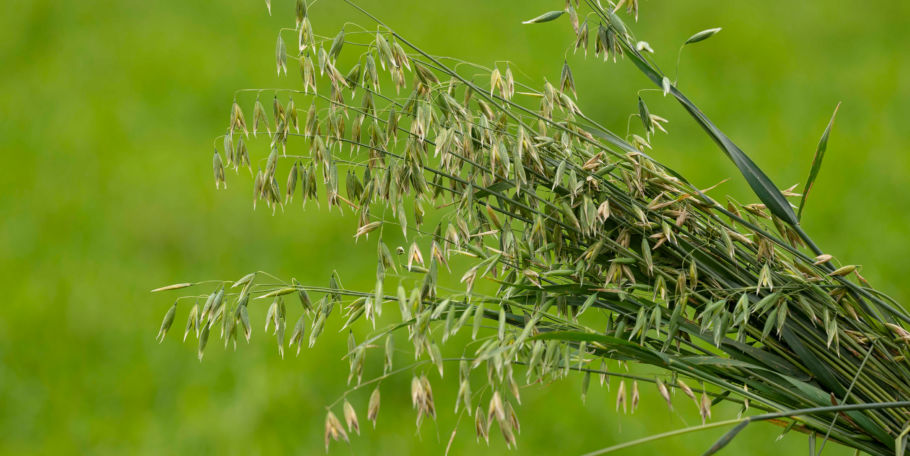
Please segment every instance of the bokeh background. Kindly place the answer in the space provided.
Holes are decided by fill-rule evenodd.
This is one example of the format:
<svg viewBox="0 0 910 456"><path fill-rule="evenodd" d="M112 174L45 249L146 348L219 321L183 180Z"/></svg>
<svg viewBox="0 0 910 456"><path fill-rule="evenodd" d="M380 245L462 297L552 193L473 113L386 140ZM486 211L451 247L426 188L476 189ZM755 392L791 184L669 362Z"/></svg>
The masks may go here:
<svg viewBox="0 0 910 456"><path fill-rule="evenodd" d="M248 87L297 87L298 77L276 79L273 47L278 27L293 26L293 1L274 0L271 18L260 0L222 2L5 0L0 7L0 400L0 454L320 454L324 408L345 390L344 337L329 334L298 358L279 359L272 340L259 331L264 309L255 310L254 342L229 353L213 342L202 364L195 359L195 345L178 342L184 316L181 311L174 331L161 346L153 340L161 318L174 296L150 295L149 289L171 282L237 278L256 268L319 285L337 268L349 286L372 286L374 266L369 247L350 248L355 220L312 207L273 216L266 210L251 211L249 178L229 177L230 190L215 192L211 176L211 140L226 128L233 90ZM636 31L650 42L664 68L673 66L678 45L697 30L724 27L718 36L685 50L680 86L783 187L804 181L816 143L837 101L844 101L824 165L803 221L820 246L847 262L863 264L865 277L903 302L910 302L906 271L910 268L910 195L907 190L910 105L910 3L882 0L857 3L836 1L762 2L645 0ZM562 0L359 1L427 50L487 64L509 58L527 81L557 80L565 51L572 41L566 22L529 27L519 21L562 6ZM677 399L677 413L668 413L656 392L644 387L641 410L631 417L614 412L614 394L593 387L585 406L579 401L580 377L544 388L527 388L519 411L523 426L516 454L575 454L699 422L692 403ZM454 391L435 381L441 417L415 431L405 376L385 382L378 429L367 428L348 446L335 444L331 454L442 454L455 420L449 412ZM736 170L671 100L651 95L651 110L670 119L671 136L657 138L654 154L704 188L730 177L716 192L752 200ZM628 64L610 65L569 53L584 110L621 133L636 107L635 90L648 85ZM780 429L756 424L735 440L726 454L755 455L806 451L806 437L791 434L776 442ZM722 432L718 430L674 438L628 450L620 454L699 454ZM332 36L346 19L370 26L368 20L337 0L321 0L310 10L317 32ZM464 422L451 454L502 454L506 449L497 434L489 447L475 442L470 424ZM715 419L735 416L735 409L716 409ZM825 454L849 454L830 444ZM366 395L351 396L362 411Z"/></svg>

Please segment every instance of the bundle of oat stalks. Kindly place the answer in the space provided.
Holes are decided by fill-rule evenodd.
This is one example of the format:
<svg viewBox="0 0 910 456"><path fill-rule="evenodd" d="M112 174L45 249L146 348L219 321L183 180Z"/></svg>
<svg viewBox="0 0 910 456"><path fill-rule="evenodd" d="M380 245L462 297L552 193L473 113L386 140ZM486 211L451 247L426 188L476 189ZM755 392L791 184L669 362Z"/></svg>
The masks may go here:
<svg viewBox="0 0 910 456"><path fill-rule="evenodd" d="M650 61L648 44L637 40L621 18L637 15L637 2L577 2L525 22L570 21L577 45L607 60L631 62L667 96L676 98L738 167L761 202L747 205L717 202L648 155L650 139L665 123L639 98L639 133L617 136L578 109L571 70L564 66L560 83L533 87L516 80L509 65L486 67L426 53L352 3L353 11L375 22L375 29L342 30L333 38L315 33L307 4L298 0L296 26L281 31L275 52L278 72L299 65L301 78L294 89L237 91L222 149L213 155L216 186L225 183L225 170L247 167L255 174L253 199L274 208L321 200L358 217L353 239L377 244L375 289L345 290L336 274L325 287L283 281L261 272L237 280L173 285L158 290L209 287L179 300L168 310L159 335L163 339L179 307L189 306L185 335L196 335L200 359L214 333L227 345L252 334L247 307L270 304L266 325L276 333L280 352L313 344L327 325L373 325L371 337L348 345L352 390L377 384L389 375L413 372L412 399L419 420L436 413L429 377L458 367L457 413L473 414L477 434L487 440L496 427L510 446L516 441L518 382L548 382L580 372L586 390L592 376L617 375L617 406L636 408L640 388L653 388L671 405L674 389L680 389L708 420L712 405L728 400L743 404L743 417L696 427L731 426L731 431L708 452L715 452L751 421L770 420L816 436L874 455L901 454L908 427L910 372L907 360L910 314L862 280L853 267L824 254L801 228L789 191L783 192ZM342 407L345 426L330 409L326 419L326 444L358 429L356 409L345 400ZM656 366L661 374L646 377L608 370L616 362ZM393 341L411 346L418 362L402 367L393 367ZM800 214L824 154L829 123L799 203ZM363 372L366 356L385 356L384 372ZM368 403L367 417L375 421L379 406L378 387ZM711 37L719 28L692 35L686 46ZM273 99L269 114L260 99Z"/></svg>

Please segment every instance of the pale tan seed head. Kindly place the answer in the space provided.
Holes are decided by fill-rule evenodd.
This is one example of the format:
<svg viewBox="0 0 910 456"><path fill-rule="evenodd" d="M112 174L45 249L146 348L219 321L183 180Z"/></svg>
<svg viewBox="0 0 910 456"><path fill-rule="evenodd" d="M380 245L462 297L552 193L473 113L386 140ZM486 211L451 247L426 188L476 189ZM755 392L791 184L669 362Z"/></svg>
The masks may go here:
<svg viewBox="0 0 910 456"><path fill-rule="evenodd" d="M696 401L696 397L692 389L681 379L677 379L677 383L678 385L689 398Z"/></svg>
<svg viewBox="0 0 910 456"><path fill-rule="evenodd" d="M360 431L359 423L357 417L356 412L351 404L345 399L343 406L344 418L349 432L355 433L359 435Z"/></svg>
<svg viewBox="0 0 910 456"><path fill-rule="evenodd" d="M348 435L341 423L332 411L328 411L326 416L325 425L324 443L327 451L330 443L330 439L336 441L340 440L349 441Z"/></svg>
<svg viewBox="0 0 910 456"><path fill-rule="evenodd" d="M699 410L702 420L703 424L705 424L707 419L710 419L711 415L711 408L712 402L709 396L704 392L701 395L701 399L699 405Z"/></svg>
<svg viewBox="0 0 910 456"><path fill-rule="evenodd" d="M621 406L623 409L624 414L627 409L627 400L625 386L625 381L621 379L619 386L617 390L616 403L616 411L618 412Z"/></svg>
<svg viewBox="0 0 910 456"><path fill-rule="evenodd" d="M370 396L368 406L367 419L373 423L374 428L375 428L378 415L380 408L380 391L379 386L373 390Z"/></svg>
<svg viewBox="0 0 910 456"><path fill-rule="evenodd" d="M667 404L668 408L672 411L672 402L670 394L665 384L659 379L656 380L656 385L661 396Z"/></svg>
<svg viewBox="0 0 910 456"><path fill-rule="evenodd" d="M475 431L478 441L482 438L489 444L489 438L488 425L485 419L485 415L479 405L475 411L475 421L474 423L475 427Z"/></svg>

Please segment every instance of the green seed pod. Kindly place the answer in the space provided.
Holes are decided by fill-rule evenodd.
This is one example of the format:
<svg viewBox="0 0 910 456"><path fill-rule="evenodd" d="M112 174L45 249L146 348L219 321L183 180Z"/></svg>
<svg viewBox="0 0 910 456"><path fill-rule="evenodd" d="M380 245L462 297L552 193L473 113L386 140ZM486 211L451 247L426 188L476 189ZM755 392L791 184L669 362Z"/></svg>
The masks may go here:
<svg viewBox="0 0 910 456"><path fill-rule="evenodd" d="M176 305L176 301L169 309L164 317L157 336L156 339L161 343L173 323L175 316L177 303Z"/></svg>
<svg viewBox="0 0 910 456"><path fill-rule="evenodd" d="M213 161L213 169L216 189L219 188L219 184L223 184L223 185L226 190L226 185L222 160L217 150L215 150Z"/></svg>
<svg viewBox="0 0 910 456"><path fill-rule="evenodd" d="M195 331L196 336L198 337L199 325L199 309L198 304L194 304L188 316L184 334L183 341L185 342L187 337L191 331Z"/></svg>
<svg viewBox="0 0 910 456"><path fill-rule="evenodd" d="M296 0L296 26L299 28L304 19L307 17L307 5L305 0Z"/></svg>
<svg viewBox="0 0 910 456"><path fill-rule="evenodd" d="M254 107L253 132L254 138L260 130L260 125L265 125L266 129L269 134L271 133L268 127L268 120L267 122L265 111L260 99L257 94L257 98Z"/></svg>
<svg viewBox="0 0 910 456"><path fill-rule="evenodd" d="M304 85L304 92L308 94L311 88L313 93L317 93L315 74L315 68L310 55L308 52L299 58L299 67L301 74L302 81Z"/></svg>
<svg viewBox="0 0 910 456"><path fill-rule="evenodd" d="M397 41L393 40L391 46L392 54L394 58L398 68L404 67L410 71L411 69L409 58L404 50L401 46Z"/></svg>
<svg viewBox="0 0 910 456"><path fill-rule="evenodd" d="M560 90L567 93L570 89L573 95L577 100L577 93L575 87L574 78L572 74L571 70L566 61L565 60L563 65L561 75Z"/></svg>
<svg viewBox="0 0 910 456"><path fill-rule="evenodd" d="M638 102L639 116L642 123L647 134L651 134L655 130L652 122L650 113L645 103L641 97L639 97Z"/></svg>
<svg viewBox="0 0 910 456"><path fill-rule="evenodd" d="M354 89L360 85L361 75L361 65L358 63L353 66L347 73L344 78L348 86Z"/></svg>
<svg viewBox="0 0 910 456"><path fill-rule="evenodd" d="M197 352L197 358L201 361L203 357L205 348L207 344L209 335L210 327L209 325L204 325L201 331L199 336L199 340Z"/></svg>
<svg viewBox="0 0 910 456"><path fill-rule="evenodd" d="M235 153L235 149L233 139L233 134L234 133L230 132L224 135L223 143L225 158L230 166L232 159ZM217 154L217 147L215 151Z"/></svg>
<svg viewBox="0 0 910 456"><path fill-rule="evenodd" d="M310 334L308 347L313 347L315 344L317 339L323 330L325 321L326 314L322 312L319 312L316 317L312 326Z"/></svg>
<svg viewBox="0 0 910 456"><path fill-rule="evenodd" d="M279 34L277 39L276 48L276 60L277 72L279 76L283 70L286 75L287 71L287 67L286 63L287 53L285 44L280 34Z"/></svg>
<svg viewBox="0 0 910 456"><path fill-rule="evenodd" d="M299 299L302 306L304 310L308 312L312 310L312 304L308 295L307 292L296 278L292 278L291 282L293 287L296 288Z"/></svg>
<svg viewBox="0 0 910 456"><path fill-rule="evenodd" d="M243 131L244 135L248 136L249 133L246 124L242 109L241 108L235 99L232 107L230 119L230 128L232 132L239 130Z"/></svg>
<svg viewBox="0 0 910 456"><path fill-rule="evenodd" d="M340 53L345 41L345 33L343 27L334 38L328 54L330 59L334 61Z"/></svg>
<svg viewBox="0 0 910 456"><path fill-rule="evenodd" d="M249 342L251 337L251 326L247 307L244 303L244 305L239 305L239 319L242 326L243 334L247 342Z"/></svg>
<svg viewBox="0 0 910 456"><path fill-rule="evenodd" d="M293 199L293 195L296 190L296 188L299 172L298 166L298 162L295 162L289 172L286 184L285 203L289 202Z"/></svg>
<svg viewBox="0 0 910 456"><path fill-rule="evenodd" d="M522 24L533 24L547 22L557 19L566 12L562 10L557 11L553 11L547 12L537 17L522 22Z"/></svg>

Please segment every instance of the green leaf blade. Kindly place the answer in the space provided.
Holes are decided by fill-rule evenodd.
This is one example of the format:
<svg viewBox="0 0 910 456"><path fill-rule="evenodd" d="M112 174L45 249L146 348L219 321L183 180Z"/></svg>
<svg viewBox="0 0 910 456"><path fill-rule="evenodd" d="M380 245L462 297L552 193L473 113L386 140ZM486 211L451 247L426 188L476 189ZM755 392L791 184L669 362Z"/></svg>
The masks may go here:
<svg viewBox="0 0 910 456"><path fill-rule="evenodd" d="M827 148L827 144L841 103L838 103L821 138L820 139L812 163L809 175L806 182L799 205L799 209L797 215L797 219L801 220L802 213L804 209L807 197L819 173L823 158Z"/></svg>
<svg viewBox="0 0 910 456"><path fill-rule="evenodd" d="M702 456L708 456L712 455L716 453L722 449L733 440L733 438L747 426L750 422L749 420L745 420L726 433L705 452Z"/></svg>

